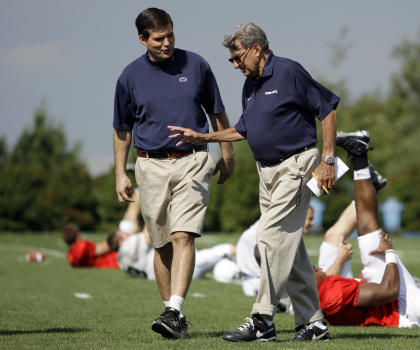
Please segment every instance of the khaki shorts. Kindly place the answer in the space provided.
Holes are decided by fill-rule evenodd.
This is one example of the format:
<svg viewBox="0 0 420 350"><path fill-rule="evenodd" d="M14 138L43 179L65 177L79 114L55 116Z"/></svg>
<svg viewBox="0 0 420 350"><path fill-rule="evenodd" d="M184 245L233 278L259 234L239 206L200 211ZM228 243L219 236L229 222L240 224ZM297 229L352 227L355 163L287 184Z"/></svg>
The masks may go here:
<svg viewBox="0 0 420 350"><path fill-rule="evenodd" d="M202 230L206 211L209 199L209 187L214 165L212 158L207 151L200 151L179 158L169 159L143 158L137 157L135 170L137 183L139 190L140 204L143 217L148 229L154 247L159 249L171 241L171 234L175 232L190 232L200 237Z"/></svg>

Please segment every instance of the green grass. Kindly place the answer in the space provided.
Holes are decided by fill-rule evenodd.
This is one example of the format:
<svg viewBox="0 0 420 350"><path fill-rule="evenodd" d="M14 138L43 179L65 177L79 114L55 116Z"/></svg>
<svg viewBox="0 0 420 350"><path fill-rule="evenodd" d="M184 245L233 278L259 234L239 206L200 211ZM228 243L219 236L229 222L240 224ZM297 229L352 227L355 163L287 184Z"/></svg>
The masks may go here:
<svg viewBox="0 0 420 350"><path fill-rule="evenodd" d="M275 321L278 337L277 343L261 344L235 344L226 342L221 339L222 332L236 328L249 313L254 298L244 297L240 285L218 283L210 279L193 280L183 311L194 325L190 327L191 336L187 339L173 341L164 339L150 330L152 320L163 311L163 307L156 284L152 281L134 279L119 270L75 269L70 267L65 258L66 247L58 233L44 234L14 234L0 233L0 349L207 349L253 349L257 348L272 349L276 348L293 349L416 349L420 347L420 330L414 330L373 327L329 327L334 340L327 343L311 343L297 344L289 341L294 336L293 316L281 314L276 316ZM419 256L420 240L413 239L407 240L398 237L393 239L394 246L398 249L408 269L416 276L420 276ZM238 235L208 235L198 240L198 247L203 248L222 242L236 242ZM27 263L24 259L25 253L36 248L45 251L47 258L43 263ZM317 260L316 255L322 236L307 236L305 241L313 262ZM97 241L102 240L106 234L91 234L84 237ZM77 299L74 293L89 293L92 299ZM357 242L352 239L355 250L354 261L358 260ZM354 263L354 271L360 268L360 263Z"/></svg>

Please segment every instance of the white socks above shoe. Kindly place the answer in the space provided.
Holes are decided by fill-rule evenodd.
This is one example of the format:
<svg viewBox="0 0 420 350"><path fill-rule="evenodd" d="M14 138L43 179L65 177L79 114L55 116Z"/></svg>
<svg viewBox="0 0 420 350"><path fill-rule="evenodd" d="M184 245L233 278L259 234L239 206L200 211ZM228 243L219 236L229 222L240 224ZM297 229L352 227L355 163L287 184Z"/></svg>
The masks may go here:
<svg viewBox="0 0 420 350"><path fill-rule="evenodd" d="M168 305L165 304L165 306L170 307L179 311L180 313L180 317L182 317L182 309L184 302L185 299L181 297L176 295L172 295L170 298Z"/></svg>
<svg viewBox="0 0 420 350"><path fill-rule="evenodd" d="M361 180L370 179L371 177L369 167L365 167L365 168L357 170L354 171L354 180Z"/></svg>

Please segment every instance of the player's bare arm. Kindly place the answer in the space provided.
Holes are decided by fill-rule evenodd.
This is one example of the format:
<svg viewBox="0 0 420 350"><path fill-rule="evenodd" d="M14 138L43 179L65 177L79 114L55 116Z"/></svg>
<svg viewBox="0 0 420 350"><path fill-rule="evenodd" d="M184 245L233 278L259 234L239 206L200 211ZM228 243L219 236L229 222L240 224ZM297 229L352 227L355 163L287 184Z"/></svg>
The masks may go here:
<svg viewBox="0 0 420 350"><path fill-rule="evenodd" d="M217 163L213 175L215 175L220 171L220 176L217 184L223 184L231 176L234 170L235 163L234 158L234 151L231 142L220 142L220 146L222 151L222 157ZM225 112L218 114L213 114L209 115L213 130L218 131L229 129L229 121Z"/></svg>
<svg viewBox="0 0 420 350"><path fill-rule="evenodd" d="M339 243L338 250L338 255L335 261L326 271L326 275L340 275L345 263L352 258L353 251L352 249L352 245L346 241L343 241Z"/></svg>
<svg viewBox="0 0 420 350"><path fill-rule="evenodd" d="M337 111L333 110L321 121L322 127L323 146L322 153L322 157L327 157L335 155L336 134L337 131L336 122L336 112ZM332 188L335 183L335 169L334 164L330 165L325 162L326 161L321 161L319 165L315 171L315 174L318 180L318 188L324 186L327 188Z"/></svg>
<svg viewBox="0 0 420 350"><path fill-rule="evenodd" d="M130 197L132 190L132 184L125 171L126 167L129 150L131 143L131 131L114 129L113 141L114 151L115 170L116 180L116 190L119 202L130 202L134 201Z"/></svg>

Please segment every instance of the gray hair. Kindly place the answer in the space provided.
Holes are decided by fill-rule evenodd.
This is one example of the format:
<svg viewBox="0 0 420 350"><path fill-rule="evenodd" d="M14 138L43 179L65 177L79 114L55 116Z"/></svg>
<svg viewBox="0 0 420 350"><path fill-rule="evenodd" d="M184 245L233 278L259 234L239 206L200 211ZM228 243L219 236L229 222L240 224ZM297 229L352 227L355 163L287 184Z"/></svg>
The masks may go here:
<svg viewBox="0 0 420 350"><path fill-rule="evenodd" d="M255 44L260 44L264 52L269 51L269 43L266 36L265 32L258 26L251 22L246 22L248 23L239 24L231 34L225 36L222 45L231 50L231 49L236 50L237 48L234 41L238 40L244 48L251 48Z"/></svg>

